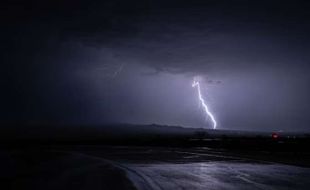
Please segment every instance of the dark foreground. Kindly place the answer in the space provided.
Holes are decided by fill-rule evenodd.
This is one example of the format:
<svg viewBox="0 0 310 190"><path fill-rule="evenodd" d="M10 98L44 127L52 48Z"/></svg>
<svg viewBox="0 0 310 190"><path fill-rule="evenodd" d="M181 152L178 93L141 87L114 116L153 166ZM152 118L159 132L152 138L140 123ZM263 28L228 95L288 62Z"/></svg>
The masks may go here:
<svg viewBox="0 0 310 190"><path fill-rule="evenodd" d="M167 189L171 190L180 189L310 189L310 169L305 160L293 159L287 159L295 156L290 153L273 154L269 152L235 152L215 149L196 147L188 148L172 147L168 148L162 147L92 146L59 146L18 148L2 149L0 155L1 162L0 189L99 189Z"/></svg>

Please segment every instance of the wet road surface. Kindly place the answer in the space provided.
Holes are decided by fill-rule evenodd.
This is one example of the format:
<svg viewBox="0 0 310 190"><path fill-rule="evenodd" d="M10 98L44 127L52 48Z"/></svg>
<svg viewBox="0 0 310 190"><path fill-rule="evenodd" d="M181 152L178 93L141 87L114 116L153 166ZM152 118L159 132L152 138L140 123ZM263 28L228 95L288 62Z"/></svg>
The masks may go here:
<svg viewBox="0 0 310 190"><path fill-rule="evenodd" d="M3 150L0 153L0 165L1 169L0 176L0 189L73 189L77 190L92 189L107 189L111 190L116 189L162 190L195 189L199 190L238 189L264 189L268 190L279 189L306 190L310 189L310 168L296 165L287 165L280 162L262 161L252 157L251 159L237 154L233 154L223 150L217 150L205 148L176 148L154 147L125 147L89 146L63 146L59 147L49 147L31 149Z"/></svg>
<svg viewBox="0 0 310 190"><path fill-rule="evenodd" d="M139 147L127 149L126 147L119 147L119 151L111 151L104 157L115 160L117 164L120 164L127 173L129 178L137 188L142 190L146 189L163 190L192 189L203 190L208 189L212 190L223 189L262 189L266 190L281 189L310 189L310 168L283 164L246 158L240 156L228 154L222 151L203 148L184 149L174 148L139 148Z"/></svg>

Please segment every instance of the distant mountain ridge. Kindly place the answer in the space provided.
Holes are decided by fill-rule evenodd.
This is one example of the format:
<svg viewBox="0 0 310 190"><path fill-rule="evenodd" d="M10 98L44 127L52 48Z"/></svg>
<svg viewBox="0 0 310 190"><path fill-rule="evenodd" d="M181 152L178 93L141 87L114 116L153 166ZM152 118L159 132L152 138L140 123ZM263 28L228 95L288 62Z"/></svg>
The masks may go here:
<svg viewBox="0 0 310 190"><path fill-rule="evenodd" d="M0 133L1 140L54 140L52 139L61 140L75 140L88 139L92 140L101 139L124 138L133 138L150 136L151 137L157 136L164 137L193 136L193 137L197 136L220 137L270 137L273 131L267 132L239 131L235 130L218 130L198 128L188 128L180 126L176 126L152 124L148 125L124 124L109 124L107 125L89 125L67 126L36 125L32 125L6 126L1 126ZM289 133L279 132L279 134L290 135L307 135L309 134L297 133Z"/></svg>

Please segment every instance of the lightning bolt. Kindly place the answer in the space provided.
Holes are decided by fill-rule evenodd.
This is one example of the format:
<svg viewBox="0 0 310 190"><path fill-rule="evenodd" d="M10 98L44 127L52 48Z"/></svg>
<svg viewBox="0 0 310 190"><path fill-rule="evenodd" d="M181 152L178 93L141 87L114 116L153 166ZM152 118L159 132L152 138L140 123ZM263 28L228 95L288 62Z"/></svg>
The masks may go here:
<svg viewBox="0 0 310 190"><path fill-rule="evenodd" d="M213 124L213 129L216 129L217 123L213 115L209 110L207 105L206 105L205 101L202 96L201 94L201 90L199 81L198 81L194 79L193 84L192 82L192 87L197 87L198 95L198 97L203 107L205 112L206 112L206 114L211 120Z"/></svg>

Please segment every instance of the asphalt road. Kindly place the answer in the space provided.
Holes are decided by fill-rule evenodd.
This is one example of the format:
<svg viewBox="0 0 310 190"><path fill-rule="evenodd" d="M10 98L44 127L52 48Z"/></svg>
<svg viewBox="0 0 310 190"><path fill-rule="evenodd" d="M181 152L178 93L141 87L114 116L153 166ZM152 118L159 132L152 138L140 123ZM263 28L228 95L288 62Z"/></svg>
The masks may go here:
<svg viewBox="0 0 310 190"><path fill-rule="evenodd" d="M116 189L164 190L193 189L212 189L216 190L221 189L268 189L310 189L310 168L267 161L262 161L252 158L250 159L240 155L230 154L221 150L215 150L203 148L123 147L85 146L74 146L66 147L57 147L11 150L0 150L0 165L1 169L0 176L0 189L73 189L77 190L90 189L107 189L111 190Z"/></svg>
<svg viewBox="0 0 310 190"><path fill-rule="evenodd" d="M117 150L105 152L104 156L97 152L97 156L102 157L109 158L126 171L129 178L137 188L142 190L146 189L163 190L191 189L204 190L208 189L212 190L225 189L262 189L266 190L291 189L310 189L310 168L283 164L269 161L263 161L251 158L251 159L241 156L228 154L224 151L201 148L189 148L185 149L177 148L170 148L138 147L132 148L122 147L118 147ZM88 154L96 154L95 152L88 152Z"/></svg>
<svg viewBox="0 0 310 190"><path fill-rule="evenodd" d="M160 164L136 164L126 166L132 170L129 172L129 177L134 182L135 186L139 189L169 190L186 189L199 189L204 190L208 189L212 190L225 189L235 190L246 189L262 189L266 190L271 189L309 189L310 185L309 176L310 178L310 169L292 166L272 164L243 163L223 162L217 162L213 161L211 162L176 164L168 164L164 163ZM132 171L134 171L145 180L143 181L130 177ZM149 185L145 185L146 182Z"/></svg>

